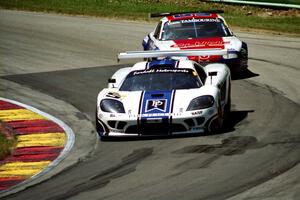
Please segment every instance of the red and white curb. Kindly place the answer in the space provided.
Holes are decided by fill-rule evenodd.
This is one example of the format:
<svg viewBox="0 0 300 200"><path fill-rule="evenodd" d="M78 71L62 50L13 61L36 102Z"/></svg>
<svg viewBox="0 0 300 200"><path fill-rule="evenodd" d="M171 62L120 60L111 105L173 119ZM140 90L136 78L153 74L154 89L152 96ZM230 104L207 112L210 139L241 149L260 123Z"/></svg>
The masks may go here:
<svg viewBox="0 0 300 200"><path fill-rule="evenodd" d="M75 136L71 128L62 121L49 114L28 105L12 100L0 97L0 120L13 129L16 134L17 140L17 146L12 155L0 162L0 194L14 188L25 184L47 173L61 161L64 159L71 149L75 141Z"/></svg>

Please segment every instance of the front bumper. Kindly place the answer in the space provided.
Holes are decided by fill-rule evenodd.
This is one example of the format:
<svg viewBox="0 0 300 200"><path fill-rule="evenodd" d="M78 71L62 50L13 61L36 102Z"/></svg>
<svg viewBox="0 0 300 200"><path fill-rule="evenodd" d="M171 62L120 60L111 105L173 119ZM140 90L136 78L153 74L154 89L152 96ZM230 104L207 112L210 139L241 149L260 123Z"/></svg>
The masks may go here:
<svg viewBox="0 0 300 200"><path fill-rule="evenodd" d="M163 136L174 135L193 134L197 134L204 133L207 129L211 122L217 115L217 111L213 108L203 110L195 111L190 111L185 113L175 114L166 118L153 118L143 119L139 116L131 116L124 114L120 114L113 116L107 113L103 114L97 117L98 126L103 128L97 129L100 136Z"/></svg>

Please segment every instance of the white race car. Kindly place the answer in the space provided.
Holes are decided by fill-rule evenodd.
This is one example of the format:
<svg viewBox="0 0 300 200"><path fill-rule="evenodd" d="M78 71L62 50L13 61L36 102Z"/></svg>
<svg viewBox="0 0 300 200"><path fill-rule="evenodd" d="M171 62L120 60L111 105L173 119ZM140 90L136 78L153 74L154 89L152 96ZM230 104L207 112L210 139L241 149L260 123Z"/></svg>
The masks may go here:
<svg viewBox="0 0 300 200"><path fill-rule="evenodd" d="M190 56L189 59L193 60L203 65L209 63L224 63L228 65L233 72L241 72L247 68L248 64L248 51L247 44L234 35L228 26L224 18L218 13L222 13L222 11L201 11L203 12L187 13L163 13L151 14L152 17L162 17L159 22L154 31L150 33L144 38L142 43L144 50L185 50L192 49L190 50L203 49L225 49L233 53L225 56L217 55Z"/></svg>
<svg viewBox="0 0 300 200"><path fill-rule="evenodd" d="M160 51L128 52L119 54L118 58L151 58L156 57L163 58L150 61L139 62L130 67L122 68L115 72L113 76L109 79L108 88L103 89L98 95L97 99L96 120L96 125L97 131L101 138L109 136L136 136L188 134L199 134L205 131L212 132L217 131L222 127L225 116L230 112L230 93L231 77L229 68L225 64L219 63L209 64L204 67L198 63L190 60L178 60L172 59L172 56L179 57L193 55L207 55L216 54L223 55L227 52L217 50L201 51Z"/></svg>

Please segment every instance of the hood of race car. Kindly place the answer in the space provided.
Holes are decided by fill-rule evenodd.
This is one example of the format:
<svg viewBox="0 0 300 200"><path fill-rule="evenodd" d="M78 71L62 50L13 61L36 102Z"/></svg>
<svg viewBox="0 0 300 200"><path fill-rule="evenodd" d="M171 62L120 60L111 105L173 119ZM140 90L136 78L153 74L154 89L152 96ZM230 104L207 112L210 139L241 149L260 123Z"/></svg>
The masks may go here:
<svg viewBox="0 0 300 200"><path fill-rule="evenodd" d="M207 89L202 87L197 89L179 90L174 90L152 91L123 91L115 92L107 91L102 98L112 98L122 102L126 113L130 115L156 116L157 117L164 116L170 113L177 113L186 111L187 108L191 100L199 96L208 94Z"/></svg>

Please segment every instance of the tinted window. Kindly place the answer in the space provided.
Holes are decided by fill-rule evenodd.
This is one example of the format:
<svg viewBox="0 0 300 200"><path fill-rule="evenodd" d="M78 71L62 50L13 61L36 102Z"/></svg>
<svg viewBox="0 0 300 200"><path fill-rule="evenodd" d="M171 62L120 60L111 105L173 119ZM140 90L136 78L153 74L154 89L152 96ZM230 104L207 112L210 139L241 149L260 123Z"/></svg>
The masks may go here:
<svg viewBox="0 0 300 200"><path fill-rule="evenodd" d="M183 20L168 22L164 24L163 32L162 35L161 40L171 40L182 39L199 38L220 37L230 36L230 34L227 30L226 27L222 21L218 19L193 19L191 20Z"/></svg>
<svg viewBox="0 0 300 200"><path fill-rule="evenodd" d="M202 86L202 84L199 78L193 70L189 69L150 69L151 70L135 71L130 73L126 78L120 88L120 91L131 91L154 90L164 90L183 89L187 89L198 88ZM173 70L177 70L176 72Z"/></svg>
<svg viewBox="0 0 300 200"><path fill-rule="evenodd" d="M199 65L196 63L194 65L195 69L197 72L203 84L204 84L207 77L206 73L203 68L203 67Z"/></svg>

